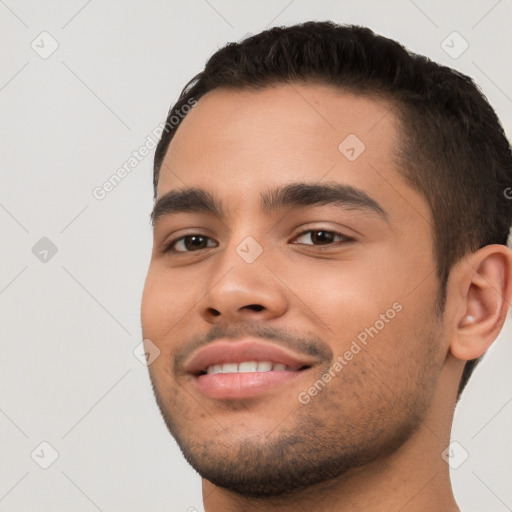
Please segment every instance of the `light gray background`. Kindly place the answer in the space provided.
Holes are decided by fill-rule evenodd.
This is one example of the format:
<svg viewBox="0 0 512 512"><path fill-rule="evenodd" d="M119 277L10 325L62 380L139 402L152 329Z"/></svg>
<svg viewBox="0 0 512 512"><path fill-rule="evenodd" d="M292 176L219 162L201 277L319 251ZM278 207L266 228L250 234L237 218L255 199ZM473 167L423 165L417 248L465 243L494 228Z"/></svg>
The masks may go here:
<svg viewBox="0 0 512 512"><path fill-rule="evenodd" d="M311 19L363 24L439 61L473 76L499 114L508 134L512 134L512 4L511 0L459 1L258 1L198 0L182 1L43 1L0 0L1 65L0 70L1 187L0 194L1 263L0 268L0 511L171 511L202 510L199 477L188 467L166 429L153 398L146 367L132 353L141 340L140 299L151 248L152 152L101 202L91 193L123 164L162 120L187 80L201 70L208 56L226 43L274 25L286 25ZM453 435L470 457L451 473L456 497L464 512L512 510L511 469L512 465L511 430L512 422L511 321L473 377L456 414ZM455 60L440 45L455 30L470 44L467 50ZM42 237L48 237L59 251L43 263L31 250ZM47 31L58 43L58 49L44 60L30 45L46 53L53 42L42 31ZM51 458L51 449L40 442L47 441L60 455L47 470L38 466ZM460 50L461 40L447 43Z"/></svg>

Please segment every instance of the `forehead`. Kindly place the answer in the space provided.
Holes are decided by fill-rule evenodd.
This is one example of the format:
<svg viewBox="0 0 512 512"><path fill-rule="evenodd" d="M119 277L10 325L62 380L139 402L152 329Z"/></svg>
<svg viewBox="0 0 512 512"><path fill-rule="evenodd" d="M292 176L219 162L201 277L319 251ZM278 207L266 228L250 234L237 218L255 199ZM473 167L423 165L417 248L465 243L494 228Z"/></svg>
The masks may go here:
<svg viewBox="0 0 512 512"><path fill-rule="evenodd" d="M218 88L201 97L182 122L172 140L162 166L157 191L157 198L174 189L189 187L205 188L222 197L225 202L249 204L253 196L259 199L262 189L294 182L311 182L334 181L365 190L382 204L392 202L391 207L421 209L420 216L429 217L428 207L422 197L406 184L398 170L396 160L400 139L398 120L386 101L341 90L326 85L289 83L277 85L260 90Z"/></svg>
<svg viewBox="0 0 512 512"><path fill-rule="evenodd" d="M338 90L324 85L281 84L261 90L233 89L222 88L211 91L202 97L181 123L170 144L161 174L165 181L174 181L168 167L191 178L198 170L203 174L218 171L217 179L230 178L244 170L260 175L282 173L292 167L298 178L319 178L336 162L348 169L361 167L356 160L350 161L347 156L352 158L360 153L364 160L389 164L393 158L393 149L398 143L396 120L385 102ZM345 140L346 154L339 150Z"/></svg>

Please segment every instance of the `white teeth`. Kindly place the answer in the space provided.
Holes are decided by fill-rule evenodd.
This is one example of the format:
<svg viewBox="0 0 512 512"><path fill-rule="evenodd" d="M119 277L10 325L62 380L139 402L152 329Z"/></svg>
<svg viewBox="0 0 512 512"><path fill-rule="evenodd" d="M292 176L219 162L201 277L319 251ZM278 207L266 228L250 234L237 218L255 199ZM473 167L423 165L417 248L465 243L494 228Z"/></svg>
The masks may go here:
<svg viewBox="0 0 512 512"><path fill-rule="evenodd" d="M230 363L218 364L210 366L206 369L206 374L229 373L242 373L255 372L282 371L287 371L292 369L283 364L266 361L247 361L240 363Z"/></svg>
<svg viewBox="0 0 512 512"><path fill-rule="evenodd" d="M241 373L250 372L256 372L258 368L258 363L254 361L249 361L251 362L247 362L239 363L238 367L238 371Z"/></svg>
<svg viewBox="0 0 512 512"><path fill-rule="evenodd" d="M262 362L258 362L258 371L263 372L271 371L272 369L272 363L270 362L264 361L260 361Z"/></svg>
<svg viewBox="0 0 512 512"><path fill-rule="evenodd" d="M210 374L218 373L222 373L222 365L218 364L217 365L209 366L207 369L207 373Z"/></svg>
<svg viewBox="0 0 512 512"><path fill-rule="evenodd" d="M222 373L237 373L238 371L238 364L236 363L226 363L222 365Z"/></svg>

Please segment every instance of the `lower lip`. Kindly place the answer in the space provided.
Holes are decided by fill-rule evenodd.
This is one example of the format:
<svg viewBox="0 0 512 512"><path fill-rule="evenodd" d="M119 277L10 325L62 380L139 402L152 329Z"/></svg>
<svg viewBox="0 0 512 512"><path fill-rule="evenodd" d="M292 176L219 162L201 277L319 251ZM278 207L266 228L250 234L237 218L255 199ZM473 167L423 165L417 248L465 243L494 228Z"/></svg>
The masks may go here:
<svg viewBox="0 0 512 512"><path fill-rule="evenodd" d="M220 373L216 374L207 374L201 375L196 378L197 387L201 393L210 398L217 399L241 399L256 396L292 380L302 373L302 371L269 371L267 372L253 372L224 374Z"/></svg>

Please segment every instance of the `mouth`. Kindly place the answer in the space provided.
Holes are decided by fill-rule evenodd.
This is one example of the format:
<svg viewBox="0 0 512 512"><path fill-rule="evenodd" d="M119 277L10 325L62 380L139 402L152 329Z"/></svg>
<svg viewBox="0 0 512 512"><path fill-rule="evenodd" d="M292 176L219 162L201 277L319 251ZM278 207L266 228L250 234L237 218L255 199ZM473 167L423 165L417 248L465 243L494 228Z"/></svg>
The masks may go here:
<svg viewBox="0 0 512 512"><path fill-rule="evenodd" d="M288 383L302 375L319 362L316 358L303 354L299 354L273 344L250 340L240 341L221 341L213 343L194 354L190 360L183 365L186 372L193 377L193 384L199 393L211 399L226 400L237 400L256 396L283 387Z"/></svg>
<svg viewBox="0 0 512 512"><path fill-rule="evenodd" d="M271 361L246 361L238 363L227 363L211 365L198 374L203 375L245 373L256 373L275 371L301 371L310 368L310 365L296 366L291 367L281 363L274 363Z"/></svg>

